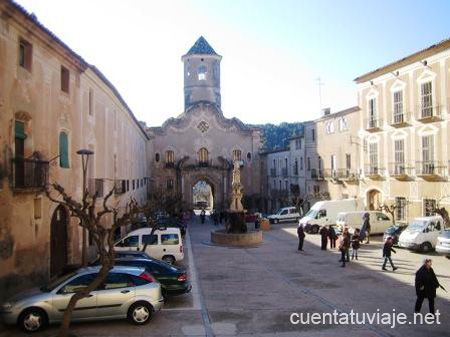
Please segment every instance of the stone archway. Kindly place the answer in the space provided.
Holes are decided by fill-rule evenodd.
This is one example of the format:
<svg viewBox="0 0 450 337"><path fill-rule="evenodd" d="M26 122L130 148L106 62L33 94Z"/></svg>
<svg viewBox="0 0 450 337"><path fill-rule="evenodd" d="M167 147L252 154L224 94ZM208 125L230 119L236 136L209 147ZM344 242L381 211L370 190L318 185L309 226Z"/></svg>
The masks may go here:
<svg viewBox="0 0 450 337"><path fill-rule="evenodd" d="M372 188L374 189L369 189L366 194L367 208L369 210L377 210L382 203L382 194L380 190L376 189Z"/></svg>
<svg viewBox="0 0 450 337"><path fill-rule="evenodd" d="M207 181L207 179L202 179L194 183L193 187L192 195L193 199L192 201L195 209L207 209L209 210L214 209L214 193L215 189L214 185Z"/></svg>

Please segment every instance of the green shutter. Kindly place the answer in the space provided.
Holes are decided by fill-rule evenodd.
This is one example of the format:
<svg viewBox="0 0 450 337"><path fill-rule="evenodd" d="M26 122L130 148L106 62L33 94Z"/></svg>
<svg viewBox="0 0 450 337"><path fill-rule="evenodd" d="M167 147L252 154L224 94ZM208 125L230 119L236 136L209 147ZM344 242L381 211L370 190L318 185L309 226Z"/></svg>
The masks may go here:
<svg viewBox="0 0 450 337"><path fill-rule="evenodd" d="M59 140L60 152L59 150L60 158L60 167L65 168L69 168L69 163L68 144L68 137L66 133L62 132L60 134Z"/></svg>
<svg viewBox="0 0 450 337"><path fill-rule="evenodd" d="M25 126L23 122L16 121L15 124L15 138L24 139L26 139L25 128Z"/></svg>

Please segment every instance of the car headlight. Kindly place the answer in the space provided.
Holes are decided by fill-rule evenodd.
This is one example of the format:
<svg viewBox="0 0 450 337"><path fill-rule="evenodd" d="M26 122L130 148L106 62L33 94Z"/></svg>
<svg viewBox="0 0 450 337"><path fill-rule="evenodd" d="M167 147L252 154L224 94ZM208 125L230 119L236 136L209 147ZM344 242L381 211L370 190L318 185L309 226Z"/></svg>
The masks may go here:
<svg viewBox="0 0 450 337"><path fill-rule="evenodd" d="M5 302L7 303L3 303L1 307L3 311L7 311L11 309L13 305L11 304L13 303Z"/></svg>

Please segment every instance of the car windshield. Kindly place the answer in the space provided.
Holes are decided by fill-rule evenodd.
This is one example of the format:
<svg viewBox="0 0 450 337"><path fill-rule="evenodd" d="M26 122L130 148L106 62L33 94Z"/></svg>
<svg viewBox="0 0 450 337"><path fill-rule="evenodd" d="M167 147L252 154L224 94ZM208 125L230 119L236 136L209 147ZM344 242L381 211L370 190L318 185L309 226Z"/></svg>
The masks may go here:
<svg viewBox="0 0 450 337"><path fill-rule="evenodd" d="M428 221L426 220L413 220L413 222L408 226L408 230L411 231L423 231L423 230L427 225Z"/></svg>
<svg viewBox="0 0 450 337"><path fill-rule="evenodd" d="M317 216L318 212L317 210L311 209L306 213L305 217L306 215L306 217L315 218Z"/></svg>
<svg viewBox="0 0 450 337"><path fill-rule="evenodd" d="M388 234L392 234L396 232L398 230L399 226L393 225L391 226L386 229L386 233Z"/></svg>
<svg viewBox="0 0 450 337"><path fill-rule="evenodd" d="M69 279L76 275L76 273L70 273L54 280L43 286L39 289L43 292L50 292L57 287L65 282Z"/></svg>
<svg viewBox="0 0 450 337"><path fill-rule="evenodd" d="M450 229L447 229L443 231L441 235L441 236L446 238L450 238Z"/></svg>

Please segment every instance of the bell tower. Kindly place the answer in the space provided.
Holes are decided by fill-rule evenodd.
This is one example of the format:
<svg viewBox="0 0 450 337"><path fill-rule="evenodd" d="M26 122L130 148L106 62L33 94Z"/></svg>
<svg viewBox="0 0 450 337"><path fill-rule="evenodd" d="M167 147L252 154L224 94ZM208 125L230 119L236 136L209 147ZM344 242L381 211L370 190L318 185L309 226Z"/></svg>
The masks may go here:
<svg viewBox="0 0 450 337"><path fill-rule="evenodd" d="M192 105L198 102L205 101L215 105L220 111L221 107L220 78L220 64L222 57L216 53L203 36L200 36L195 43L186 54L181 57L184 64L184 85L185 111Z"/></svg>

